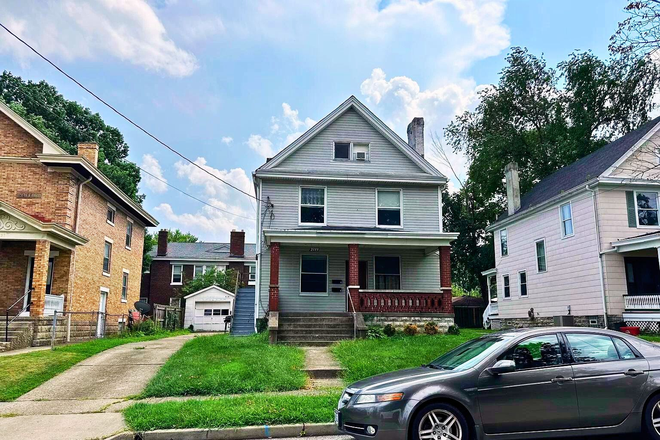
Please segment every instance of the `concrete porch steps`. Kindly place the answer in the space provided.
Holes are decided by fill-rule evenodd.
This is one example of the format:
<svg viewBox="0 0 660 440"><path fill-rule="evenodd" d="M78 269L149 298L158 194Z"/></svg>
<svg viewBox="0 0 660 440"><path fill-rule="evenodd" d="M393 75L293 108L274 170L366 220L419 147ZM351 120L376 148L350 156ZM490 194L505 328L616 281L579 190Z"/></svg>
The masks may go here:
<svg viewBox="0 0 660 440"><path fill-rule="evenodd" d="M278 321L278 333L277 338L279 343L306 346L313 346L318 347L329 346L335 342L347 339L352 339L354 335L354 326L352 314L344 313L280 313Z"/></svg>

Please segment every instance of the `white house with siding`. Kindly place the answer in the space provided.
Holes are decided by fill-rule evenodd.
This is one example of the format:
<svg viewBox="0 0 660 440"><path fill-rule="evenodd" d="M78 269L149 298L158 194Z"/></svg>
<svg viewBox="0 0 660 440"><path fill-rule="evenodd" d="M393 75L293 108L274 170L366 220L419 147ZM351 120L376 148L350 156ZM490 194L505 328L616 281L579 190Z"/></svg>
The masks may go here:
<svg viewBox="0 0 660 440"><path fill-rule="evenodd" d="M660 164L660 117L542 180L521 198L519 189L517 164L510 164L505 170L508 210L488 228L495 237L495 268L485 272L490 292L490 302L487 313L494 328L554 324L556 317L566 317L576 325L609 326L622 322L652 331L660 331L660 230L658 214L660 183L658 168Z"/></svg>
<svg viewBox="0 0 660 440"><path fill-rule="evenodd" d="M452 321L450 259L449 244L458 235L442 230L442 193L448 179L424 159L423 118L415 118L408 128L409 143L405 142L355 97L351 96L299 138L255 171L253 175L260 213L257 228L257 250L258 258L256 315L269 317L272 339L290 342L313 341L323 343L353 335L352 312L396 318L422 314L445 324ZM346 329L330 321L331 316L346 324Z"/></svg>

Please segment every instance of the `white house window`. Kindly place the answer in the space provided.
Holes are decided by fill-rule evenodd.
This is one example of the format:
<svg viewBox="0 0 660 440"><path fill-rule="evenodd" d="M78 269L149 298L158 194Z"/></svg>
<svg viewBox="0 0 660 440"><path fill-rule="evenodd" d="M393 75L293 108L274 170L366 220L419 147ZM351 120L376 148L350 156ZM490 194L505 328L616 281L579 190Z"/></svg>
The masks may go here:
<svg viewBox="0 0 660 440"><path fill-rule="evenodd" d="M111 265L112 245L113 244L105 240L104 249L103 268L103 272L107 274L109 274L110 273Z"/></svg>
<svg viewBox="0 0 660 440"><path fill-rule="evenodd" d="M519 273L519 279L520 295L524 297L528 296L527 283L527 277L526 272L523 271Z"/></svg>
<svg viewBox="0 0 660 440"><path fill-rule="evenodd" d="M183 269L183 265L172 265L172 275L171 284L178 285L182 284Z"/></svg>
<svg viewBox="0 0 660 440"><path fill-rule="evenodd" d="M328 284L327 279L327 256L323 255L301 255L301 294L327 294L327 288Z"/></svg>
<svg viewBox="0 0 660 440"><path fill-rule="evenodd" d="M497 293L497 283L496 276L489 276L488 279L488 286L490 298L491 303L496 302L497 302L498 298Z"/></svg>
<svg viewBox="0 0 660 440"><path fill-rule="evenodd" d="M256 266L254 265L250 265L248 266L249 272L249 281L255 281L256 279Z"/></svg>
<svg viewBox="0 0 660 440"><path fill-rule="evenodd" d="M133 224L133 223L129 218L127 222L126 232L125 245L127 249L131 249L132 240Z"/></svg>
<svg viewBox="0 0 660 440"><path fill-rule="evenodd" d="M561 221L562 229L562 237L569 237L574 235L573 223L572 212L572 206L570 202L560 206Z"/></svg>
<svg viewBox="0 0 660 440"><path fill-rule="evenodd" d="M107 219L106 217L107 223L108 223L114 226L116 214L116 208L113 206L108 204L107 209Z"/></svg>
<svg viewBox="0 0 660 440"><path fill-rule="evenodd" d="M196 278L201 275L203 275L206 271L206 266L200 265L195 265L194 268L194 278Z"/></svg>
<svg viewBox="0 0 660 440"><path fill-rule="evenodd" d="M401 282L400 257L389 257L377 256L374 258L375 276L375 288L379 290L400 290L401 286Z"/></svg>
<svg viewBox="0 0 660 440"><path fill-rule="evenodd" d="M504 275L503 278L504 294L504 298L510 298L510 280L509 275Z"/></svg>
<svg viewBox="0 0 660 440"><path fill-rule="evenodd" d="M507 256L508 254L508 233L507 229L504 229L500 231L501 256Z"/></svg>
<svg viewBox="0 0 660 440"><path fill-rule="evenodd" d="M545 241L541 240L536 242L536 248L537 270L539 272L545 272L547 269L546 258Z"/></svg>
<svg viewBox="0 0 660 440"><path fill-rule="evenodd" d="M638 225L641 226L659 226L658 207L658 192L636 192L636 202Z"/></svg>
<svg viewBox="0 0 660 440"><path fill-rule="evenodd" d="M300 187L300 224L325 224L325 188L321 187Z"/></svg>
<svg viewBox="0 0 660 440"><path fill-rule="evenodd" d="M369 144L353 144L352 152L354 161L370 161L369 152Z"/></svg>
<svg viewBox="0 0 660 440"><path fill-rule="evenodd" d="M401 226L402 217L401 212L401 191L397 190L377 190L377 222L378 226L386 226L390 227L395 226Z"/></svg>
<svg viewBox="0 0 660 440"><path fill-rule="evenodd" d="M334 159L350 160L351 144L348 142L334 142Z"/></svg>
<svg viewBox="0 0 660 440"><path fill-rule="evenodd" d="M123 272L122 283L121 300L123 301L127 301L128 289L129 275L130 274L126 271Z"/></svg>

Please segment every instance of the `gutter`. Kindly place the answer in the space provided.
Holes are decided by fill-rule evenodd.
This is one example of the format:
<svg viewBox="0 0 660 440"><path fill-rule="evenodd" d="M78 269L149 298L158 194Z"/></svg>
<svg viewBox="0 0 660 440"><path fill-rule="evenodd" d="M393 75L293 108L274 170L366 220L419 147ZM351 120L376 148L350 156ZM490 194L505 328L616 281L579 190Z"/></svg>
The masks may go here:
<svg viewBox="0 0 660 440"><path fill-rule="evenodd" d="M607 308L605 284L604 279L603 253L602 251L598 211L598 204L596 191L590 187L590 183L585 186L586 190L591 192L594 212L595 230L597 242L597 246L599 266L599 270L602 302L604 315L604 323L606 330L608 327Z"/></svg>
<svg viewBox="0 0 660 440"><path fill-rule="evenodd" d="M79 221L81 208L82 194L83 186L91 181L93 177L90 177L86 180L81 182L78 187L78 193L76 210L75 225L75 233L78 233L79 229ZM71 250L71 259L70 278L75 279L76 266L75 249ZM75 283L71 283L71 290L69 295L68 308L71 312L74 297Z"/></svg>

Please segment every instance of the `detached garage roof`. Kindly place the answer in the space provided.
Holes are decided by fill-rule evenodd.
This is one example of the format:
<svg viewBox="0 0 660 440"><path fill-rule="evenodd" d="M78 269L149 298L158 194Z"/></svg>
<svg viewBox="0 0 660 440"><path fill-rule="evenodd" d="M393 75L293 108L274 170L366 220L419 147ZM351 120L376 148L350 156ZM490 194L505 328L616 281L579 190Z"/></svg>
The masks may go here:
<svg viewBox="0 0 660 440"><path fill-rule="evenodd" d="M188 299L201 294L207 292L213 291L222 293L235 297L235 294L219 287L220 286L213 285L188 295L184 297L184 299Z"/></svg>

